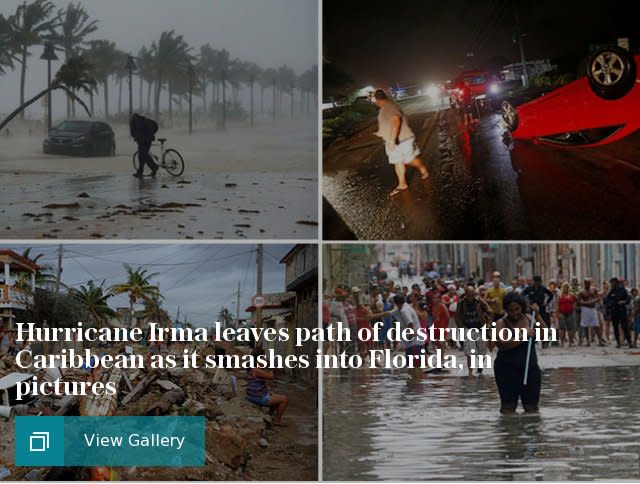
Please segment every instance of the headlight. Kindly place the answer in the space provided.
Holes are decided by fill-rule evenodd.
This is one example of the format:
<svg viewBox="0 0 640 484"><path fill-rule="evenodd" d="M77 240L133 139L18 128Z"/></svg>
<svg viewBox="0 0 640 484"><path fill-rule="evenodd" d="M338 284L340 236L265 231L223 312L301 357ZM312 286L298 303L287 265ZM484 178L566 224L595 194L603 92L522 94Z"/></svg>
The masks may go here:
<svg viewBox="0 0 640 484"><path fill-rule="evenodd" d="M500 86L497 84L491 84L489 89L490 93L494 94L498 94L500 91Z"/></svg>
<svg viewBox="0 0 640 484"><path fill-rule="evenodd" d="M426 90L427 95L432 98L438 97L439 93L439 91L438 87L434 85L430 85Z"/></svg>
<svg viewBox="0 0 640 484"><path fill-rule="evenodd" d="M81 137L74 138L73 141L76 142L82 142L87 140L87 137L85 136L79 136Z"/></svg>

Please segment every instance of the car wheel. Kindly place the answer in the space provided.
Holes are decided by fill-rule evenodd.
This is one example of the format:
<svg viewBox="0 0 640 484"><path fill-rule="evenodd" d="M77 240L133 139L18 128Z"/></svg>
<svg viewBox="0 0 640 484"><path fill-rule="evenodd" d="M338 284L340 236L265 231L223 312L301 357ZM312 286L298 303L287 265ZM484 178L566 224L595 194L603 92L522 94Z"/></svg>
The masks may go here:
<svg viewBox="0 0 640 484"><path fill-rule="evenodd" d="M634 85L636 77L636 64L631 54L622 48L616 47L610 47L598 51L590 58L588 66L587 75L591 88L595 94L604 99L611 100L619 99L628 93Z"/></svg>
<svg viewBox="0 0 640 484"><path fill-rule="evenodd" d="M512 132L516 130L518 126L518 116L516 108L510 102L505 100L501 103L501 107L500 109L502 118L505 123L508 130Z"/></svg>

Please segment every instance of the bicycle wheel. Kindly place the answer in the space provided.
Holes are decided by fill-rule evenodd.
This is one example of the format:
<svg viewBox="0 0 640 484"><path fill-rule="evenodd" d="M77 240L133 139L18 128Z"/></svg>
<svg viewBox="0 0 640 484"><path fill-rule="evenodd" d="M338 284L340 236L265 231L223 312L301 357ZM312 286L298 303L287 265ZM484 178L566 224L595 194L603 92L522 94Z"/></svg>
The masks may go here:
<svg viewBox="0 0 640 484"><path fill-rule="evenodd" d="M184 170L184 161L182 155L177 151L173 149L167 149L163 157L162 167L172 176L177 177L183 174Z"/></svg>

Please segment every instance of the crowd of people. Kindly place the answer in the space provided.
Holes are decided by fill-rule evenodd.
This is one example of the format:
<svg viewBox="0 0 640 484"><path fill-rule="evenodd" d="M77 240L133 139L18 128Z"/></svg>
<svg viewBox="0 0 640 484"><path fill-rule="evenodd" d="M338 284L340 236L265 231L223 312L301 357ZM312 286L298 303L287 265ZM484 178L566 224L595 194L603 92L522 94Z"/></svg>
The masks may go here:
<svg viewBox="0 0 640 484"><path fill-rule="evenodd" d="M360 333L377 334L377 338L355 338L357 345L340 346L335 343L325 343L325 352L357 352L364 362L372 348L404 352L407 358L417 358L419 353L464 351L468 375L482 372L482 367L471 363L472 359L498 347L493 366L502 413L514 413L521 400L525 412L537 412L541 392L542 378L533 337L535 322L543 328L554 328L557 339L539 343L544 347L588 347L594 345L636 348L640 327L640 299L637 288L630 288L628 282L614 277L598 286L592 278L585 278L581 283L575 277L568 281L551 280L545 284L541 276L526 277L518 276L505 284L499 271L493 272L491 280L457 277L449 282L444 277L424 278L420 284L412 266L406 262L398 265L398 281L389 280L386 274L374 269L371 284L351 287L339 286L326 291L323 303L323 324L326 328L338 322L348 325L353 335L365 328L371 330ZM491 341L465 339L461 341L420 341L416 339L389 340L389 332L396 321L403 328L443 329L450 328L481 330L494 322L498 331L504 328L525 330L529 339L525 341L516 339ZM409 286L397 282L411 281ZM372 331L374 323L380 331Z"/></svg>
<svg viewBox="0 0 640 484"><path fill-rule="evenodd" d="M369 285L352 287L340 286L332 289L325 297L323 308L323 322L326 326L337 321L342 321L355 331L379 321L383 323L378 341L360 341L358 350L363 356L372 347L387 348L391 346L386 335L395 320L405 326L429 328L433 325L437 328L458 327L470 328L483 326L506 317L504 298L511 293L520 295L526 304L526 313L536 312L537 320L556 330L557 341L550 344L560 347L572 347L597 345L636 348L640 327L640 299L637 288L630 288L628 282L615 277L603 282L599 288L593 279L587 278L581 283L575 277L568 281L551 280L545 284L540 276L527 277L517 276L509 282L504 282L500 272L494 271L490 281L474 278L466 279L458 277L447 283L445 277L433 278L425 277L422 282L404 286L395 281L384 279L377 279ZM487 350L480 343L463 345L453 341L446 342L430 342L426 350L454 348L482 353ZM401 282L411 275L413 269L409 263L398 265Z"/></svg>

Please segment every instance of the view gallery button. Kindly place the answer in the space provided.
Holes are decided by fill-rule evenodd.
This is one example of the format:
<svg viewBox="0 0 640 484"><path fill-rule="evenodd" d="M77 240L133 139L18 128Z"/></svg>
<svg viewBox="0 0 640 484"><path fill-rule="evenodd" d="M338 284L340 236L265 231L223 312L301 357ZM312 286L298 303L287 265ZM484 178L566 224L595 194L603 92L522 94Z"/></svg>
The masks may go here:
<svg viewBox="0 0 640 484"><path fill-rule="evenodd" d="M16 421L16 465L113 466L170 467L187 467L205 466L205 417L18 417ZM62 430L63 458L61 464L59 449L54 449L58 460L51 459L45 464L35 464L42 461L42 455L25 444L32 436L33 432L45 432L49 424L45 421L53 419L63 420ZM44 437L37 436L37 442L41 447ZM24 421L19 423L19 419L29 420L28 424ZM24 443L19 448L18 444L19 440ZM57 441L59 446L60 439L57 432Z"/></svg>

